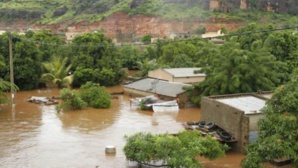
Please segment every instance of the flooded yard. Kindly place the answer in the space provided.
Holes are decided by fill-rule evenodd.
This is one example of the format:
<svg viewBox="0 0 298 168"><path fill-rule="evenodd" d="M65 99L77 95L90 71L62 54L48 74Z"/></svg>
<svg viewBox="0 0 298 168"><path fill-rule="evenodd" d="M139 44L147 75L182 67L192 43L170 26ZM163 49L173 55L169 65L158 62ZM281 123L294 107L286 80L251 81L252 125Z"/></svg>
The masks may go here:
<svg viewBox="0 0 298 168"><path fill-rule="evenodd" d="M177 115L165 114L156 114L151 111L140 111L135 107L130 105L129 98L125 95L118 95L112 102L111 108L107 109L94 109L90 108L78 111L63 112L57 113L54 105L33 104L27 101L31 96L47 96L45 97L59 96L59 89L43 89L45 90L22 91L16 93L14 107L0 106L0 162L1 168L62 168L66 167L77 168L132 168L139 167L136 163L128 162L126 159L122 149L125 144L124 135L131 135L137 132L168 133L175 133L183 129L182 123L188 121L195 121L200 119L200 108L191 108L181 109ZM226 157L211 161L205 159L201 159L207 168L238 168L244 155L236 153L228 153ZM105 155L105 146L112 145L116 147L116 155ZM120 87L107 88L112 92L122 91Z"/></svg>

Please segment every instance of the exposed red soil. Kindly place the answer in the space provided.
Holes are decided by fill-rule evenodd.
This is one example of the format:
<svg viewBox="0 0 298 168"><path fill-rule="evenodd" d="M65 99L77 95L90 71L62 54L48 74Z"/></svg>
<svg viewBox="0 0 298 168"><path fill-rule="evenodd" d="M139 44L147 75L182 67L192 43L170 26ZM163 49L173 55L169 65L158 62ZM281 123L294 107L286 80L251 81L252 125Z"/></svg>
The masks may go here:
<svg viewBox="0 0 298 168"><path fill-rule="evenodd" d="M199 18L195 19L189 19L185 20L179 19L167 20L160 18L152 16L145 16L141 15L129 16L124 13L115 13L108 17L103 20L91 23L87 21L83 21L76 23L70 23L70 21L62 23L49 25L47 24L33 24L22 20L5 25L3 24L0 25L0 29L7 30L23 31L29 29L51 29L54 33L73 32L88 32L92 31L103 30L106 36L112 38L116 37L117 32L124 34L133 34L136 36L140 36L148 34L158 37L169 37L171 33L185 33L192 32L196 29L205 27L207 32L215 32L224 27L228 30L234 30L245 25L243 22L235 20L230 20L222 18L212 18L207 20L203 20Z"/></svg>

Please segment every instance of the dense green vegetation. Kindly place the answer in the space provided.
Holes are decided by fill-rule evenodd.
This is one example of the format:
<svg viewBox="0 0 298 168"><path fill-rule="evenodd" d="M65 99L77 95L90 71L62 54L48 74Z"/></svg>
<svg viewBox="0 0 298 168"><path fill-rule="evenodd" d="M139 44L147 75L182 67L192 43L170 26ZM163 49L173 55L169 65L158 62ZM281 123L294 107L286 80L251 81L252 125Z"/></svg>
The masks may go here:
<svg viewBox="0 0 298 168"><path fill-rule="evenodd" d="M242 33L254 31L267 30L261 33L255 33L226 38L226 42L222 45L217 45L204 39L170 40L159 41L141 48L134 46L115 47L110 39L106 38L101 32L84 34L76 37L71 44L66 44L61 40L47 31L41 31L35 32L29 31L24 35L13 34L13 45L15 84L22 90L34 89L44 83L51 82L60 86L68 86L71 82L73 87L79 87L89 81L104 86L111 86L119 84L125 78L125 74L122 68L135 69L143 69L139 76L146 76L149 70L165 67L175 68L178 67L201 67L203 72L207 74L206 80L190 89L192 94L193 101L199 104L201 96L265 90L272 90L276 87L288 81L289 77L293 70L298 64L298 41L296 30L270 31L274 29L272 25L262 27L255 24L251 24L232 33ZM8 37L6 33L0 36L0 53L1 66L0 73L2 79L9 81L9 68Z"/></svg>
<svg viewBox="0 0 298 168"><path fill-rule="evenodd" d="M283 32L258 33L247 35L242 35L229 38L222 46L208 46L207 48L203 47L202 50L197 52L201 57L196 64L203 69L200 71L206 73L207 77L203 82L194 85L194 87L190 89L193 100L199 104L201 96L249 92L254 92L263 90L273 90L282 84L286 83L289 79L289 75L293 72L293 68L297 65L298 36L291 31L281 31ZM252 31L257 31L265 28L257 27L253 24L237 31L238 33ZM267 30L271 30L267 26Z"/></svg>
<svg viewBox="0 0 298 168"><path fill-rule="evenodd" d="M14 83L22 90L29 90L44 86L49 84L53 84L59 87L68 87L70 86L79 87L83 85L87 82L93 82L101 85L102 86L110 86L119 84L126 75L122 69L122 59L118 49L112 44L110 39L105 38L102 33L86 34L78 37L74 40L72 45L67 45L60 39L47 31L41 30L43 31L35 32L29 31L24 35L13 34L13 53L14 75ZM8 34L0 35L0 66L0 76L3 86L7 86L7 81L10 81L10 73L8 45ZM110 105L109 101L102 97L110 98L108 94L101 90L102 93L101 98L102 102L88 102L88 105L97 108L108 108ZM1 94L3 102L7 100L6 94ZM3 87L0 89L1 93L9 89Z"/></svg>
<svg viewBox="0 0 298 168"><path fill-rule="evenodd" d="M258 124L259 128L259 136L256 142L249 145L247 157L245 159L242 163L242 167L247 168L254 168L261 167L261 164L265 162L270 161L277 159L292 159L297 167L298 163L298 132L297 134L298 126L298 88L297 90L298 82L298 69L296 69L291 77L291 80L286 84L279 87L274 93L271 99L268 101L266 107L262 110L266 117L260 120Z"/></svg>
<svg viewBox="0 0 298 168"><path fill-rule="evenodd" d="M6 94L5 95L5 91L10 90L12 87L16 92L18 89L19 88L15 85L11 83L0 78L0 104L6 104L10 102Z"/></svg>
<svg viewBox="0 0 298 168"><path fill-rule="evenodd" d="M72 41L72 45L71 50L73 54L69 57L72 61L74 76L74 81L73 86L77 87L89 81L96 83L98 83L103 86L112 86L121 83L123 78L125 74L122 68L122 64L120 54L116 47L112 43L111 39L106 38L102 33L98 32L99 33L88 33L77 37Z"/></svg>
<svg viewBox="0 0 298 168"><path fill-rule="evenodd" d="M195 84L188 89L190 98L199 105L201 97L218 94L224 94L274 90L277 92L265 112L268 117L260 122L261 136L257 143L265 148L257 148L253 145L249 149L249 154L246 162L253 162L257 165L265 159L271 159L283 156L296 159L297 150L295 145L297 141L297 117L295 113L297 109L297 75L294 70L298 64L298 35L296 31L291 29L274 31L274 25L258 26L258 24L250 24L225 37L225 42L221 45L217 45L205 39L196 38L169 40L164 40L145 46L134 46L116 47L109 38L105 37L101 32L89 33L78 36L68 45L47 31L33 32L29 31L24 35L13 34L13 47L15 84L22 90L34 89L45 85L42 76L46 74L52 75L52 83L73 75L73 81L72 86L79 87L82 92L66 88L61 91L62 102L57 108L65 110L72 110L81 109L87 106L98 108L108 108L110 104L110 96L102 86L111 86L120 84L125 77L124 68L139 68L143 71L138 76L146 76L149 70L165 67L169 68L180 67L201 67L200 73L206 73L206 78L203 82ZM8 90L9 82L9 64L8 35L3 33L0 37L0 84L2 93ZM279 143L279 139L286 139L290 140L281 142L287 148L274 148L278 146L273 143L267 148L269 142ZM279 124L271 130L263 125L270 125L276 121L284 126L284 130ZM140 160L135 156L131 156L131 160L148 162L150 160ZM46 68L48 63L61 68ZM4 97L1 97L1 103L8 99ZM63 72L61 77L55 73ZM194 164L190 158L189 163ZM172 163L168 159L166 163ZM272 137L267 136L272 133ZM55 61L57 59L62 61Z"/></svg>
<svg viewBox="0 0 298 168"><path fill-rule="evenodd" d="M101 86L98 84L90 82L87 82L87 83L81 86L79 90L72 90L68 88L65 88L60 91L60 95L62 100L57 107L57 111L64 110L78 110L82 109L86 107L101 108L109 108L111 103L111 97L110 93L106 90L106 88Z"/></svg>
<svg viewBox="0 0 298 168"><path fill-rule="evenodd" d="M73 75L69 75L69 73L71 68L71 64L69 64L66 68L67 60L68 62L68 57L65 57L64 59L56 57L54 57L52 61L43 63L43 65L47 73L42 74L40 81L43 82L47 84L50 83L55 85L59 87L59 88L64 87L69 87L72 83L73 79Z"/></svg>
<svg viewBox="0 0 298 168"><path fill-rule="evenodd" d="M152 165L155 167L159 167L163 166L168 167L187 167L189 168L202 167L201 163L196 160L197 156L202 156L209 159L213 160L224 155L225 150L227 150L227 146L221 144L216 140L209 136L204 137L197 131L184 131L175 136L167 134L162 134L154 135L150 133L144 133L140 132L130 136L125 136L126 143L123 149L126 157L130 161L134 161L144 165Z"/></svg>
<svg viewBox="0 0 298 168"><path fill-rule="evenodd" d="M202 96L262 91L275 91L273 96L263 111L266 117L259 122L260 133L257 142L249 145L247 158L242 163L243 167L257 167L262 163L273 159L290 158L297 162L298 158L297 135L297 112L298 106L297 73L295 69L298 65L298 31L293 29L274 31L274 28L282 25L287 27L297 26L298 20L297 16L261 12L261 11L248 12L237 10L226 13L215 11L206 11L201 8L201 0L194 0L192 5L185 3L171 3L160 0L145 1L121 0L103 0L99 1L91 0L41 0L23 1L19 0L9 1L0 1L0 21L14 21L22 19L32 22L52 24L67 21L74 22L82 20L95 21L103 19L115 12L124 12L130 15L140 14L157 16L167 19L185 19L196 18L199 22L213 17L232 19L241 22L255 22L234 32L230 32L230 36L224 37L224 45L217 45L205 39L196 38L179 40L161 40L153 44L149 43L151 35L145 35L142 39L146 46L139 47L134 45L117 47L101 32L89 33L78 36L71 43L67 44L49 31L29 31L24 35L13 34L14 78L15 85L10 83L8 39L7 34L0 35L0 105L9 102L5 92L10 90L11 84L15 89L28 90L44 86L50 82L60 87L72 87L80 88L79 91L66 88L61 90L62 103L58 105L58 110L78 110L86 107L101 108L110 108L110 97L104 86L111 86L120 84L126 76L123 68L143 70L137 75L144 78L150 70L161 68L196 67L202 68L199 73L203 73L207 75L204 81L187 88L191 100L199 105ZM208 137L198 137L197 133L193 132L189 135L183 133L175 137L168 135L154 135L142 133L126 137L127 143L123 149L128 160L136 161L142 164L149 164L156 159L172 167L196 167L201 165L194 157L198 155L213 159L223 154L225 148ZM194 32L198 34L205 31L202 27ZM272 23L271 25L259 26L264 23Z"/></svg>
<svg viewBox="0 0 298 168"><path fill-rule="evenodd" d="M270 23L281 25L293 26L297 24L298 18L292 15L282 15L275 13L262 12L261 7L256 7L257 2L249 1L251 5L250 12L244 11L236 8L227 13L219 12L220 10L211 11L205 10L205 4L204 0L182 1L178 3L174 1L154 0L149 1L141 0L81 0L54 0L50 1L44 0L45 1L35 0L28 1L16 0L0 1L0 20L5 21L15 21L21 19L37 23L51 24L65 22L76 22L84 20L92 22L104 19L110 15L117 12L124 12L130 15L136 15L138 14L156 16L166 19L189 19L194 18L198 20L198 22L206 20L210 18L226 18L246 22L257 22L261 24ZM296 9L294 5L289 6L295 11ZM289 14L294 14L295 12L288 11ZM230 2L232 7L234 2Z"/></svg>
<svg viewBox="0 0 298 168"><path fill-rule="evenodd" d="M58 106L56 108L59 113L61 110L68 111L76 110L80 110L86 107L87 107L87 103L81 99L79 91L75 90L72 90L68 88L65 88L60 91L60 95L62 102L60 102Z"/></svg>
<svg viewBox="0 0 298 168"><path fill-rule="evenodd" d="M86 102L88 106L95 108L109 108L111 103L110 98L111 100L111 96L110 94L106 89L106 88L99 85L91 82L87 82L87 83L81 86L80 89L80 96L82 99L82 100Z"/></svg>

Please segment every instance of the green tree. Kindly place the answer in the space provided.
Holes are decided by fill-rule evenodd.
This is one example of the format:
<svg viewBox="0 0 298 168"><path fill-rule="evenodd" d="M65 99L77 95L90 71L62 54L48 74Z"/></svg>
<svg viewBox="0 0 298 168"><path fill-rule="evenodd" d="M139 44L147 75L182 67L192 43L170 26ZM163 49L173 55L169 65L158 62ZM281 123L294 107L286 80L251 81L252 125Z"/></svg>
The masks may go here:
<svg viewBox="0 0 298 168"><path fill-rule="evenodd" d="M73 80L74 78L73 82L73 86L76 87L81 86L81 84L84 84L89 81L95 82L94 81L99 83L99 79L98 78L100 73L99 69L94 69L96 70L89 68L84 68L78 67L80 68L76 68L76 70L73 75L74 75Z"/></svg>
<svg viewBox="0 0 298 168"><path fill-rule="evenodd" d="M185 56L189 57L190 59L191 60L195 62L195 61L191 59L195 58L195 56L197 52L197 48L193 44L185 42L174 42L167 44L162 47L162 54L158 59L158 63L164 65L170 65L173 60L173 58L181 56L182 54Z"/></svg>
<svg viewBox="0 0 298 168"><path fill-rule="evenodd" d="M224 155L227 146L221 144L216 140L209 136L202 137L202 135L197 131L182 131L176 136L171 135L167 134L161 134L153 135L150 133L146 133L140 132L130 136L125 136L126 143L123 149L126 157L129 161L134 161L144 165L149 165L173 167L189 167L187 168L203 167L201 163L195 158L198 156L202 156L212 160ZM158 161L161 162L159 165L153 164Z"/></svg>
<svg viewBox="0 0 298 168"><path fill-rule="evenodd" d="M276 58L278 60L286 63L288 68L286 73L291 74L294 68L298 67L298 35L293 35L292 32L289 31L285 32L271 33L266 39L264 43L264 47L266 47ZM288 76L284 76L284 81L288 81Z"/></svg>
<svg viewBox="0 0 298 168"><path fill-rule="evenodd" d="M285 67L283 63L275 60L275 57L268 52L267 50L263 49L261 41L255 41L252 47L254 52L249 51L241 49L239 43L234 41L226 42L226 43L220 47L220 52L216 55L211 58L213 59L209 61L208 60L209 64L202 68L202 72L206 73L206 77L205 80L197 84L194 84L192 91L193 96L193 101L199 104L200 102L200 97L204 96L225 94L252 92L263 90L273 90L280 82L279 78L283 75L281 70ZM199 94L194 91L199 91Z"/></svg>
<svg viewBox="0 0 298 168"><path fill-rule="evenodd" d="M141 57L141 53L139 48L132 46L124 46L119 48L119 52L121 56L122 63L122 67L127 68L130 70L138 70L142 68L142 61L143 57Z"/></svg>
<svg viewBox="0 0 298 168"><path fill-rule="evenodd" d="M238 41L240 45L241 49L250 50L251 50L252 46L252 44L256 41L261 40L262 42L268 37L269 33L270 32L254 33L252 32L259 32L264 30L265 29L267 31L273 28L273 26L272 25L260 26L258 24L254 23L251 23L246 26L239 29L235 32L233 33L237 33L244 34L244 35L237 36Z"/></svg>
<svg viewBox="0 0 298 168"><path fill-rule="evenodd" d="M178 54L180 55L175 55L173 58L172 62L168 65L172 68L181 68L190 67L194 67L195 65L191 58L189 57L185 54Z"/></svg>
<svg viewBox="0 0 298 168"><path fill-rule="evenodd" d="M103 33L100 32L96 33L88 33L75 37L73 41L73 53L71 58L74 69L74 71L78 70L83 71L83 69L92 69L93 71L101 73L101 77L104 77L104 79L101 79L96 76L90 77L91 82L98 83L102 86L108 86L115 85L120 83L125 74L125 73L122 69L122 64L119 53L115 46L112 43L111 39L104 37ZM86 80L82 79L78 79L84 76L76 75L74 77L77 86L83 85L85 83L79 83Z"/></svg>
<svg viewBox="0 0 298 168"><path fill-rule="evenodd" d="M79 110L84 108L87 107L87 103L81 99L81 98L78 91L74 90L70 90L69 88L64 88L60 91L60 95L62 102L61 101L57 107L57 111L63 110L67 111L68 110Z"/></svg>
<svg viewBox="0 0 298 168"><path fill-rule="evenodd" d="M153 37L150 35L144 35L142 38L142 42L145 44L150 44L151 43L151 39Z"/></svg>
<svg viewBox="0 0 298 168"><path fill-rule="evenodd" d="M14 79L14 83L22 90L28 90L36 88L38 84L41 73L41 55L40 51L36 47L35 43L26 40L24 36L20 36L16 34L12 34L13 38L13 57ZM9 35L5 34L0 37L0 62L5 65L0 67L0 73L1 77L5 80L9 80L10 67L8 66L10 65L8 45L8 36Z"/></svg>
<svg viewBox="0 0 298 168"><path fill-rule="evenodd" d="M144 54L145 58L149 59L147 60L152 60L156 59L157 60L162 54L162 47L166 44L168 43L165 41L157 40L157 43L153 46L149 46L145 48Z"/></svg>
<svg viewBox="0 0 298 168"><path fill-rule="evenodd" d="M202 34L206 33L206 28L204 27L200 28L198 28L194 30L194 33L197 34Z"/></svg>
<svg viewBox="0 0 298 168"><path fill-rule="evenodd" d="M111 96L110 94L105 87L103 87L98 84L93 83L91 82L87 82L87 83L81 86L80 89L80 95L83 101L84 100L88 105L89 106L95 108L109 108L111 104Z"/></svg>
<svg viewBox="0 0 298 168"><path fill-rule="evenodd" d="M9 82L4 80L1 77L0 80L0 104L4 104L9 103L8 97L7 97L6 93L3 92L6 91L10 89L11 89L12 86L14 90L18 90L18 87L15 85Z"/></svg>
<svg viewBox="0 0 298 168"><path fill-rule="evenodd" d="M59 87L59 88L64 87L69 87L72 83L73 79L73 75L69 75L70 70L72 65L70 63L68 66L68 59L66 56L63 60L61 57L57 57L57 56L53 58L51 62L47 62L43 63L45 69L47 73L42 74L41 78L39 79L43 82L47 83L51 83Z"/></svg>
<svg viewBox="0 0 298 168"><path fill-rule="evenodd" d="M194 44L197 48L197 51L194 58L193 57L193 62L195 62L196 66L199 67L204 67L209 65L214 58L215 57L220 54L219 46L214 44L214 43L207 41L198 41L198 42Z"/></svg>
<svg viewBox="0 0 298 168"><path fill-rule="evenodd" d="M62 54L60 51L59 47L64 45L65 43L61 38L55 35L49 30L39 30L41 31L34 32L30 32L30 31L26 33L26 37L29 37L29 39L37 42L37 44L36 44L38 48L41 52L42 56L42 60L43 62L51 60L53 55L60 55Z"/></svg>
<svg viewBox="0 0 298 168"><path fill-rule="evenodd" d="M145 77L147 76L149 71L154 70L160 68L162 68L162 66L155 62L157 61L153 60L151 61L144 61L142 68L142 70L141 71L136 73L135 76L140 77Z"/></svg>
<svg viewBox="0 0 298 168"><path fill-rule="evenodd" d="M247 154L246 158L242 162L242 168L254 168L261 167L262 163L263 163L277 159L293 159L294 164L298 165L298 98L298 68L292 75L290 81L284 85L275 90L271 99L267 101L266 106L263 110L265 117L258 122L259 132L259 136L256 142L249 145L247 149Z"/></svg>
<svg viewBox="0 0 298 168"><path fill-rule="evenodd" d="M8 74L9 64L6 64L6 60L4 56L0 53L0 76L3 78L5 78L5 76L8 76L7 72ZM1 41L1 37L0 39Z"/></svg>

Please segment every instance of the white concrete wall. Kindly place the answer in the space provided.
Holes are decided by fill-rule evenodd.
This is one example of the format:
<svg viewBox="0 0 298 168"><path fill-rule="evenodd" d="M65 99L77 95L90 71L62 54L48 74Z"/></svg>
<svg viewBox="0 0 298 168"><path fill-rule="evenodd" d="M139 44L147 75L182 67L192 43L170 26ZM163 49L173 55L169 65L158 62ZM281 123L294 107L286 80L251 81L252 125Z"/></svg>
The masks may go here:
<svg viewBox="0 0 298 168"><path fill-rule="evenodd" d="M260 113L256 114L245 115L249 117L249 131L257 131L258 129L257 123L259 120L260 119L264 117L264 114Z"/></svg>

